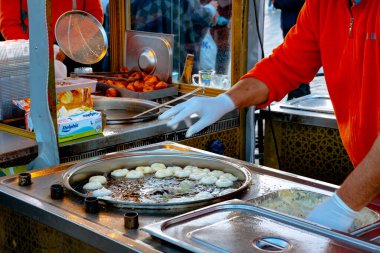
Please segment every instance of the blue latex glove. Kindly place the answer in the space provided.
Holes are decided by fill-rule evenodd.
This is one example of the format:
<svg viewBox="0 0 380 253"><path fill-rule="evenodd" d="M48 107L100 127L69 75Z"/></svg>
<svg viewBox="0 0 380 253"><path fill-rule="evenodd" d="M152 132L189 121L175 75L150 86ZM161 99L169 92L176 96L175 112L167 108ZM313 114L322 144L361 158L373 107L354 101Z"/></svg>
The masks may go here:
<svg viewBox="0 0 380 253"><path fill-rule="evenodd" d="M216 25L217 26L226 26L229 22L230 21L226 18L222 16L220 16L217 18Z"/></svg>
<svg viewBox="0 0 380 253"><path fill-rule="evenodd" d="M215 122L219 119L225 114L235 109L235 105L231 99L227 94L222 94L215 97L194 97L187 101L183 103L177 105L159 116L160 120L169 118L173 116L171 120L167 122L167 126L168 126L174 129L178 127L179 122L185 120L189 119L191 115L196 114L199 116L199 120L195 124L190 127L186 133L186 137L189 137Z"/></svg>
<svg viewBox="0 0 380 253"><path fill-rule="evenodd" d="M354 211L345 204L335 192L334 195L322 203L311 212L307 218L307 220L314 222L327 227L346 232L348 231L352 224L354 219L358 212Z"/></svg>

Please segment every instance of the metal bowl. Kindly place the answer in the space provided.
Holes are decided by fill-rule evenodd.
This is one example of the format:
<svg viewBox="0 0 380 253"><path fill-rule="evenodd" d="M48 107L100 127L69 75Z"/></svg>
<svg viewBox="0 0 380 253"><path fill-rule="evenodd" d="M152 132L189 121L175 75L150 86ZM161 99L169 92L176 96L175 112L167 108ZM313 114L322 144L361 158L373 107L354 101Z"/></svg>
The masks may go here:
<svg viewBox="0 0 380 253"><path fill-rule="evenodd" d="M161 114L161 110L159 109L154 110L142 116L138 117L133 117L143 112L156 107L160 105L160 104L152 101L140 99L130 98L121 98L117 97L113 98L105 97L100 98L94 98L94 109L98 111L102 111L106 116L107 124L120 124L141 122L151 120L157 118Z"/></svg>
<svg viewBox="0 0 380 253"><path fill-rule="evenodd" d="M243 182L241 186L233 192L220 196L206 199L175 203L151 203L131 202L116 200L104 200L115 206L143 210L149 210L171 212L188 211L203 206L233 198L247 191L252 182L252 176L249 170L245 167L222 160L215 157L196 154L174 152L138 152L132 153L122 152L118 152L83 161L71 167L63 173L63 182L66 188L78 195L84 197L89 196L77 190L77 186L90 177L96 175L103 174L107 174L116 169L125 168L134 168L138 166L149 165L156 162L163 163L168 166L172 165L181 166L191 165L206 168L217 170L216 169L233 174L239 178Z"/></svg>

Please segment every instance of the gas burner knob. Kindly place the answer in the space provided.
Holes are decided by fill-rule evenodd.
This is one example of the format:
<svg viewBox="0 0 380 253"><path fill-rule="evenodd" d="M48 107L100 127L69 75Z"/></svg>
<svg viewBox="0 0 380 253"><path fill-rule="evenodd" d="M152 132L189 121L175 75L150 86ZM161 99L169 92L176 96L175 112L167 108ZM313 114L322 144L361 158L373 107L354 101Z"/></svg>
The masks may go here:
<svg viewBox="0 0 380 253"><path fill-rule="evenodd" d="M32 184L31 178L31 174L29 173L20 173L18 177L19 180L18 185L21 186L28 186Z"/></svg>
<svg viewBox="0 0 380 253"><path fill-rule="evenodd" d="M94 214L98 213L100 208L99 207L99 203L97 198L95 197L86 197L85 200L85 210L87 213L91 213Z"/></svg>
<svg viewBox="0 0 380 253"><path fill-rule="evenodd" d="M51 197L52 199L57 200L63 199L64 195L64 189L62 185L60 184L54 184L52 185L51 185L50 189Z"/></svg>

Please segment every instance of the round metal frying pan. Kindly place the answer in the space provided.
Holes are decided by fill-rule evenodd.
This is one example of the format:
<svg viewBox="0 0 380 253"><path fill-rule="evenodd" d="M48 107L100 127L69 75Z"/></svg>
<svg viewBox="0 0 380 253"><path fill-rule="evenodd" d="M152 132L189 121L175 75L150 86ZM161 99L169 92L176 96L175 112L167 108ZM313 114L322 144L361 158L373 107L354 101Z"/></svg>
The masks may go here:
<svg viewBox="0 0 380 253"><path fill-rule="evenodd" d="M107 124L120 124L141 122L151 120L157 118L161 114L161 110L157 109L153 110L146 114L142 116L136 117L135 116L143 112L159 106L160 104L152 101L139 99L120 97L111 98L107 97L100 97L98 98L94 98L94 109L98 111L102 111L106 116Z"/></svg>

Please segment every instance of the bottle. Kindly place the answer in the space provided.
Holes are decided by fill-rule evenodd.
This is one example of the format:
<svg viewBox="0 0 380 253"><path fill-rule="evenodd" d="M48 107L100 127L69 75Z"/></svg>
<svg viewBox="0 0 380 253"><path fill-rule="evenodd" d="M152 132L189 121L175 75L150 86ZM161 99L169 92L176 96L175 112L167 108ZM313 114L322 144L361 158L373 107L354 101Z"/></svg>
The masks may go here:
<svg viewBox="0 0 380 253"><path fill-rule="evenodd" d="M185 64L181 78L181 82L183 83L190 84L192 81L192 72L194 61L194 55L192 54L187 54Z"/></svg>

